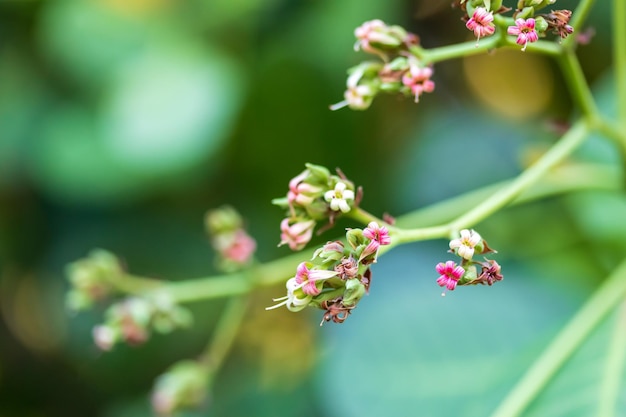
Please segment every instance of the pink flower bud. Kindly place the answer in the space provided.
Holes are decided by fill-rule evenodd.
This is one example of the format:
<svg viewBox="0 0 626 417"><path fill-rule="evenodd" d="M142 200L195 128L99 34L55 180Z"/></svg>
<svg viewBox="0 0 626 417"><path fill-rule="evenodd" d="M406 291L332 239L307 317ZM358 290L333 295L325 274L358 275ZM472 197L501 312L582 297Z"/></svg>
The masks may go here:
<svg viewBox="0 0 626 417"><path fill-rule="evenodd" d="M281 241L278 246L288 244L291 250L297 251L303 249L311 239L313 230L315 226L315 221L311 220L305 221L299 221L287 218L284 218L280 225L281 231Z"/></svg>

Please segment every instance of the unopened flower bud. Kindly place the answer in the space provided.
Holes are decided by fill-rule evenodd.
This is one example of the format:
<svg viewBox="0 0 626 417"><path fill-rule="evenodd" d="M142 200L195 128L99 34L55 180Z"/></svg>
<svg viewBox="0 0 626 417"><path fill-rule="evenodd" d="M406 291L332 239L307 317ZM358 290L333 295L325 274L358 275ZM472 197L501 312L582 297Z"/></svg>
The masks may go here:
<svg viewBox="0 0 626 417"><path fill-rule="evenodd" d="M346 281L345 291L343 297L343 304L348 307L356 305L361 298L366 294L366 288L364 284L357 278L353 278Z"/></svg>
<svg viewBox="0 0 626 417"><path fill-rule="evenodd" d="M168 416L180 409L192 407L197 407L205 403L208 395L209 377L204 367L195 361L185 360L175 364L163 374L157 378L151 399L153 409L157 414Z"/></svg>
<svg viewBox="0 0 626 417"><path fill-rule="evenodd" d="M281 231L281 241L278 246L281 246L287 243L291 250L298 251L304 248L312 238L312 233L315 226L315 221L311 220L303 221L293 220L295 219L284 218L280 225Z"/></svg>
<svg viewBox="0 0 626 417"><path fill-rule="evenodd" d="M541 35L545 33L549 26L547 21L543 18L543 17L539 16L535 18L535 29L537 33Z"/></svg>
<svg viewBox="0 0 626 417"><path fill-rule="evenodd" d="M94 327L92 333L94 342L98 348L104 351L110 351L115 344L119 339L119 332L114 328L110 326L104 325L99 325Z"/></svg>
<svg viewBox="0 0 626 417"><path fill-rule="evenodd" d="M356 250L360 246L366 244L366 240L363 234L363 230L356 228L358 229L348 229L346 233L346 237L348 242L352 248L352 249Z"/></svg>
<svg viewBox="0 0 626 417"><path fill-rule="evenodd" d="M338 241L331 241L333 242L328 242L323 246L315 251L312 259L319 257L324 263L331 262L335 262L341 259L344 255L344 247L342 242Z"/></svg>
<svg viewBox="0 0 626 417"><path fill-rule="evenodd" d="M361 49L366 52L372 53L380 56L383 60L387 59L386 51L397 51L408 43L415 42L404 29L398 26L387 26L383 21L378 20L367 21L357 28L354 33L357 40L354 46L355 51Z"/></svg>
<svg viewBox="0 0 626 417"><path fill-rule="evenodd" d="M227 232L231 232L240 228L243 227L243 222L241 217L235 209L229 206L222 206L222 207L208 211L205 216L205 226L209 235L218 235Z"/></svg>

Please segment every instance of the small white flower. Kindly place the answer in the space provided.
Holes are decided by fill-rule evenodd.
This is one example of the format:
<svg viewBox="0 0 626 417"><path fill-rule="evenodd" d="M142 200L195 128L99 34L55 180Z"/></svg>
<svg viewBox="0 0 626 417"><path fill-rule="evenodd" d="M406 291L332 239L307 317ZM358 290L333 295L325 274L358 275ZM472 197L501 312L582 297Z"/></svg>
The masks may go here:
<svg viewBox="0 0 626 417"><path fill-rule="evenodd" d="M353 201L355 196L353 190L346 189L347 185L343 182L339 181L335 186L334 190L327 191L324 195L325 200L330 204L330 208L334 211L340 211L347 214L351 209L348 200Z"/></svg>
<svg viewBox="0 0 626 417"><path fill-rule="evenodd" d="M300 292L305 297L301 298L295 293L296 290L301 289L304 283L298 284L295 277L292 277L286 282L287 294L286 296L274 299L274 301L280 301L279 303L269 307L266 307L266 310L274 309L282 306L286 306L290 311L295 312L299 311L303 309L309 304L313 297Z"/></svg>
<svg viewBox="0 0 626 417"><path fill-rule="evenodd" d="M456 249L459 256L465 259L470 260L472 259L474 252L474 247L483 240L478 233L473 230L463 229L460 233L460 238L454 239L450 241L449 246L452 250Z"/></svg>

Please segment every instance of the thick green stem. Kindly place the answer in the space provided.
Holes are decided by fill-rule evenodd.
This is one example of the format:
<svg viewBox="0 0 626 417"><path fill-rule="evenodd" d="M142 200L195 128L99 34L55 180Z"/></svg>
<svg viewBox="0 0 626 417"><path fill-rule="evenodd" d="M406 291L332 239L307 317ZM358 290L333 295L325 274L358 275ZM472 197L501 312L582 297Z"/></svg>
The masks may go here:
<svg viewBox="0 0 626 417"><path fill-rule="evenodd" d="M492 417L515 417L520 415L536 397L543 388L607 314L617 306L626 297L626 260L624 260L610 275L559 333L545 350L533 364L492 415Z"/></svg>
<svg viewBox="0 0 626 417"><path fill-rule="evenodd" d="M430 228L405 230L400 233L400 241L404 242L420 240L433 237L443 237L458 230L472 226L509 204L525 190L534 184L550 170L560 163L574 151L586 137L589 131L588 125L584 122L578 122L562 137L560 141L547 152L533 165L523 172L509 184L493 194L458 218L445 225Z"/></svg>
<svg viewBox="0 0 626 417"><path fill-rule="evenodd" d="M494 36L489 38L481 39L478 44L474 41L434 48L426 50L422 49L415 55L427 64L434 64L434 63L467 56L481 54L497 47L500 41L498 37Z"/></svg>
<svg viewBox="0 0 626 417"><path fill-rule="evenodd" d="M568 51L559 57L558 61L569 88L570 93L575 103L581 110L584 115L594 122L600 117L593 97L587 83L578 59L573 51Z"/></svg>
<svg viewBox="0 0 626 417"><path fill-rule="evenodd" d="M626 302L622 302L615 319L612 336L606 358L605 363L604 374L599 392L600 396L596 417L616 417L617 406L626 360Z"/></svg>
<svg viewBox="0 0 626 417"><path fill-rule="evenodd" d="M556 144L537 161L530 167L523 172L507 187L494 194L476 207L470 210L465 214L449 224L451 230L456 230L472 226L500 209L512 201L523 191L543 177L547 172L558 164L564 161L584 140L589 132L588 125L584 122L578 122L562 137L560 141Z"/></svg>

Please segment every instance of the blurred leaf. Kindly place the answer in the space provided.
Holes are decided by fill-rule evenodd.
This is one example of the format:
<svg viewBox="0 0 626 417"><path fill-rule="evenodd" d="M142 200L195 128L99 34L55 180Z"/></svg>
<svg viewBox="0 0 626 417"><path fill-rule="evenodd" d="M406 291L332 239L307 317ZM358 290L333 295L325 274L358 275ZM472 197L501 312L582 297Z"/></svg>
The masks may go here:
<svg viewBox="0 0 626 417"><path fill-rule="evenodd" d="M236 70L226 59L215 51L194 49L183 43L173 43L146 52L127 67L123 74L116 78L107 94L100 122L100 127L106 146L113 157L130 170L144 176L165 176L198 164L217 150L230 131L241 100L242 86Z"/></svg>
<svg viewBox="0 0 626 417"><path fill-rule="evenodd" d="M0 120L3 120L0 124L0 187L14 185L17 181L22 169L21 161L30 139L36 129L34 121L39 117L44 104L44 96L41 84L37 77L17 48L4 48L0 54L0 60L3 64L0 68Z"/></svg>
<svg viewBox="0 0 626 417"><path fill-rule="evenodd" d="M148 21L125 16L106 6L106 2L61 0L53 2L46 2L42 11L39 37L46 53L54 65L58 66L70 77L88 86L96 88L124 63L141 53L151 42Z"/></svg>
<svg viewBox="0 0 626 417"><path fill-rule="evenodd" d="M435 110L426 110L428 114L415 121L406 143L393 158L395 162L390 171L389 183L396 184L395 204L405 211L454 196L481 186L491 184L517 175L521 169L520 154L523 144L536 134L531 127L514 126L502 122L483 113L452 108L447 111Z"/></svg>
<svg viewBox="0 0 626 417"><path fill-rule="evenodd" d="M225 58L213 51L190 48L174 43L152 48L126 66L126 70L113 77L102 106L94 113L73 106L62 107L51 113L48 121L43 127L42 138L33 151L31 167L41 186L49 192L65 199L106 203L136 199L156 190L163 191L169 185L175 185L201 166L218 150L229 134L241 101L242 86L237 72Z"/></svg>
<svg viewBox="0 0 626 417"><path fill-rule="evenodd" d="M602 396L603 383L602 379L606 370L606 360L613 331L617 331L616 326L623 327L623 317L620 325L618 314L613 314L598 327L542 392L524 415L526 417L564 416L573 417L584 417L597 415L599 401ZM626 391L622 387L616 417L626 408ZM626 368L621 373L621 387L626 386Z"/></svg>

